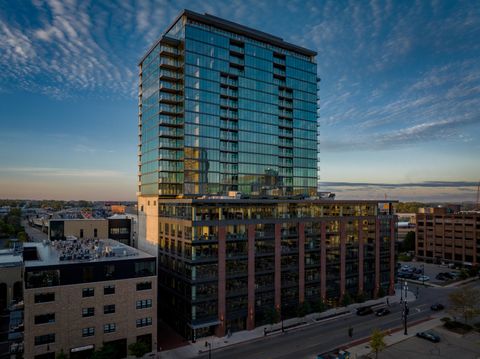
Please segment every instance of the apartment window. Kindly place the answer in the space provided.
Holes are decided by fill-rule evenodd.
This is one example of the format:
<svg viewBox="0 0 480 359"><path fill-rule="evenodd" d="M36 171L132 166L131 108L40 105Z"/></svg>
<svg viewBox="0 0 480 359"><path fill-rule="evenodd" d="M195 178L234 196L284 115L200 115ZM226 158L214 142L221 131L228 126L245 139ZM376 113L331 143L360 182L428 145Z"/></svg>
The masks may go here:
<svg viewBox="0 0 480 359"><path fill-rule="evenodd" d="M80 238L83 238L84 234L84 233L83 229L80 229Z"/></svg>
<svg viewBox="0 0 480 359"><path fill-rule="evenodd" d="M136 284L136 287L137 291L145 290L149 290L152 289L152 282L140 282Z"/></svg>
<svg viewBox="0 0 480 359"><path fill-rule="evenodd" d="M94 288L83 288L82 291L82 297L93 297L94 295Z"/></svg>
<svg viewBox="0 0 480 359"><path fill-rule="evenodd" d="M37 315L35 316L34 321L35 324L41 324L54 323L55 321L55 313L46 313L48 314Z"/></svg>
<svg viewBox="0 0 480 359"><path fill-rule="evenodd" d="M108 305L104 305L104 314L111 314L115 313L115 304L112 304Z"/></svg>
<svg viewBox="0 0 480 359"><path fill-rule="evenodd" d="M98 235L98 231L97 228L94 228L94 237L95 239Z"/></svg>
<svg viewBox="0 0 480 359"><path fill-rule="evenodd" d="M152 325L152 318L150 317L146 317L148 318L144 318L138 319L136 321L136 327L143 327Z"/></svg>
<svg viewBox="0 0 480 359"><path fill-rule="evenodd" d="M112 279L114 277L115 273L115 265L113 264L108 264L104 266L105 277L108 279Z"/></svg>
<svg viewBox="0 0 480 359"><path fill-rule="evenodd" d="M35 335L34 341L34 345L36 346L53 343L55 342L55 333L52 333L44 335L36 336Z"/></svg>
<svg viewBox="0 0 480 359"><path fill-rule="evenodd" d="M104 327L104 333L111 333L116 331L116 325L115 323L111 323L109 324L105 324Z"/></svg>
<svg viewBox="0 0 480 359"><path fill-rule="evenodd" d="M55 293L51 292L47 293L41 293L35 294L34 298L34 302L37 303L43 303L55 301Z"/></svg>
<svg viewBox="0 0 480 359"><path fill-rule="evenodd" d="M82 317L89 317L94 316L95 310L95 308L93 307L90 307L86 308L82 308Z"/></svg>
<svg viewBox="0 0 480 359"><path fill-rule="evenodd" d="M152 301L151 299L147 299L145 300L140 300L136 301L136 309L140 309L151 308L152 306Z"/></svg>
<svg viewBox="0 0 480 359"><path fill-rule="evenodd" d="M104 286L104 295L108 295L115 294L115 285L106 285L108 286Z"/></svg>
<svg viewBox="0 0 480 359"><path fill-rule="evenodd" d="M87 337L94 336L95 334L95 328L93 327L89 327L87 328L83 328L82 331L82 337Z"/></svg>

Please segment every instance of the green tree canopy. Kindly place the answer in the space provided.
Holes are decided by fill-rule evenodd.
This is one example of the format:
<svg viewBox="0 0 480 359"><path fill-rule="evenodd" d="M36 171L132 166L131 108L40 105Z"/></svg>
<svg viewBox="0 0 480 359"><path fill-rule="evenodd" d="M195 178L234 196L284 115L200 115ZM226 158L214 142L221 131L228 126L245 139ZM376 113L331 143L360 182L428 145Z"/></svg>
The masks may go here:
<svg viewBox="0 0 480 359"><path fill-rule="evenodd" d="M386 348L386 343L384 342L384 338L385 334L378 329L374 329L371 336L370 341L370 345L372 349L372 350L375 354L375 357L378 358L378 353L382 351Z"/></svg>

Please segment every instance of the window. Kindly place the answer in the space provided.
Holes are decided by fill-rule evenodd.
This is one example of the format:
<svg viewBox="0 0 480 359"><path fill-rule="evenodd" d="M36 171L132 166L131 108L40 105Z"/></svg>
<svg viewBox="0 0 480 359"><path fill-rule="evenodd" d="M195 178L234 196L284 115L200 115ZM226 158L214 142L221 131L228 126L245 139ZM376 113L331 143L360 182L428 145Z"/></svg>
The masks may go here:
<svg viewBox="0 0 480 359"><path fill-rule="evenodd" d="M152 287L152 283L150 282L140 282L136 284L136 287L137 291L146 290L150 290Z"/></svg>
<svg viewBox="0 0 480 359"><path fill-rule="evenodd" d="M147 299L145 300L140 300L136 301L136 309L141 309L148 308L152 307L152 301L151 299Z"/></svg>
<svg viewBox="0 0 480 359"><path fill-rule="evenodd" d="M140 262L135 262L135 275L138 276L151 276L155 275L155 261L138 261Z"/></svg>
<svg viewBox="0 0 480 359"><path fill-rule="evenodd" d="M34 341L35 346L53 343L55 342L55 333L50 333L52 334L41 335L39 336L35 336Z"/></svg>
<svg viewBox="0 0 480 359"><path fill-rule="evenodd" d="M95 239L98 235L98 231L97 228L94 228L94 237Z"/></svg>
<svg viewBox="0 0 480 359"><path fill-rule="evenodd" d="M138 319L136 321L136 327L143 327L152 325L152 318L150 317L146 317L148 318L144 318Z"/></svg>
<svg viewBox="0 0 480 359"><path fill-rule="evenodd" d="M111 264L108 264L104 265L105 278L110 279L114 278L115 272L115 265Z"/></svg>
<svg viewBox="0 0 480 359"><path fill-rule="evenodd" d="M83 288L82 291L82 297L93 297L94 295L94 288Z"/></svg>
<svg viewBox="0 0 480 359"><path fill-rule="evenodd" d="M104 327L104 333L110 333L115 332L116 328L116 324L115 323L111 323L109 324L105 324Z"/></svg>
<svg viewBox="0 0 480 359"><path fill-rule="evenodd" d="M34 302L37 303L43 303L55 301L55 293L51 292L47 293L41 293L35 294L34 298Z"/></svg>
<svg viewBox="0 0 480 359"><path fill-rule="evenodd" d="M83 277L82 279L84 283L88 283L93 281L94 279L94 267L92 266L87 266L83 267Z"/></svg>
<svg viewBox="0 0 480 359"><path fill-rule="evenodd" d="M95 328L93 327L89 327L87 328L83 328L82 331L82 337L87 337L94 336L95 334Z"/></svg>
<svg viewBox="0 0 480 359"><path fill-rule="evenodd" d="M104 314L111 314L115 313L115 304L112 304L108 305L104 305Z"/></svg>
<svg viewBox="0 0 480 359"><path fill-rule="evenodd" d="M115 293L115 285L108 285L104 286L104 295L116 294Z"/></svg>
<svg viewBox="0 0 480 359"><path fill-rule="evenodd" d="M84 234L84 233L83 229L80 229L80 238L83 238Z"/></svg>
<svg viewBox="0 0 480 359"><path fill-rule="evenodd" d="M39 324L54 323L55 321L55 313L46 313L48 314L37 315L35 316L34 321L35 324Z"/></svg>
<svg viewBox="0 0 480 359"><path fill-rule="evenodd" d="M95 310L95 308L93 307L90 307L86 308L82 308L82 317L89 317L94 316Z"/></svg>

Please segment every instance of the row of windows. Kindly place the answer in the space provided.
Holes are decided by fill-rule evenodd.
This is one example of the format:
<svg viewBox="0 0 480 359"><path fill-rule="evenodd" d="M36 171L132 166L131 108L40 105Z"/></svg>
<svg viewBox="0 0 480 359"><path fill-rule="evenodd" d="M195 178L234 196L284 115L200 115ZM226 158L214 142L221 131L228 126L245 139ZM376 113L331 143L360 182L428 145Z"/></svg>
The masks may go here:
<svg viewBox="0 0 480 359"><path fill-rule="evenodd" d="M215 70L189 64L185 64L185 75L217 82L220 82L220 72ZM293 92L302 91L312 94L315 94L315 104L316 100L317 87L316 83L311 83L296 79L287 77L285 81L285 86L293 89ZM245 67L245 71L240 79L244 78L256 81L260 81L272 84L274 80L272 72L263 71L255 68Z"/></svg>
<svg viewBox="0 0 480 359"><path fill-rule="evenodd" d="M221 72L229 72L230 68L230 63L232 59L230 56L226 59L212 56L211 54L215 53L215 49L208 49L208 45L203 44L193 40L188 42L188 48L185 57L185 63L212 69ZM243 63L247 68L249 67L253 69L268 72L272 75L274 71L273 60L269 61L257 57L249 56L245 56ZM308 73L298 69L286 66L286 75L305 82L316 83L316 74L312 73ZM200 50L198 47L199 45L204 45Z"/></svg>
<svg viewBox="0 0 480 359"><path fill-rule="evenodd" d="M88 327L82 329L82 337L87 337L94 336L95 334L95 327ZM114 323L107 323L109 324L104 324L103 328L103 332L106 333L112 333L116 331L116 324Z"/></svg>
<svg viewBox="0 0 480 359"><path fill-rule="evenodd" d="M264 59L269 61L273 61L273 50L286 55L286 60L288 65L312 73L316 74L316 64L303 55L280 48L235 34L230 33L224 30L214 28L208 29L210 30L200 28L199 26L205 27L205 25L188 23L190 24L186 28L185 35L187 39L193 39L201 41L208 44L213 44L227 49L231 46L229 39L232 38L236 38L245 41L244 48L245 54ZM219 32L220 32L226 35L216 34Z"/></svg>
<svg viewBox="0 0 480 359"><path fill-rule="evenodd" d="M55 292L47 292L45 293L39 293L35 294L34 299L34 303L43 303L55 301ZM152 288L152 282L140 282L136 284L136 290L139 291L144 290L148 290ZM90 297L94 296L94 288L82 288L82 297ZM115 294L115 285L105 285L104 288L104 294L106 295Z"/></svg>

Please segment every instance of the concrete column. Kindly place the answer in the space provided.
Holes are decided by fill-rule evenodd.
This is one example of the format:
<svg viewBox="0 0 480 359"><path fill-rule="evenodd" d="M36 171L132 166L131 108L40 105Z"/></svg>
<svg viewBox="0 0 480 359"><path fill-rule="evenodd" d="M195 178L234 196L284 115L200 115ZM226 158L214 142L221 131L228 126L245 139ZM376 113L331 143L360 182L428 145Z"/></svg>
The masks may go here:
<svg viewBox="0 0 480 359"><path fill-rule="evenodd" d="M321 298L324 303L326 300L326 224L323 220L321 223L321 232L320 255L320 288Z"/></svg>
<svg viewBox="0 0 480 359"><path fill-rule="evenodd" d="M389 295L393 295L395 291L395 275L394 277L395 269L395 225L396 223L395 218L392 218L390 222L390 276L389 291Z"/></svg>
<svg viewBox="0 0 480 359"><path fill-rule="evenodd" d="M374 297L377 297L380 285L380 221L377 217L376 221L376 225L375 246L375 282L374 293Z"/></svg>
<svg viewBox="0 0 480 359"><path fill-rule="evenodd" d="M299 303L303 303L305 298L305 223L302 222L298 224L299 238L298 242L299 250Z"/></svg>
<svg viewBox="0 0 480 359"><path fill-rule="evenodd" d="M359 289L358 294L362 294L364 290L364 248L363 227L363 221L360 221L358 237L359 238L358 249L359 271L359 279L358 277L359 283Z"/></svg>
<svg viewBox="0 0 480 359"><path fill-rule="evenodd" d="M345 280L346 272L346 220L341 218L340 223L340 300L345 294L345 286L346 278Z"/></svg>
<svg viewBox="0 0 480 359"><path fill-rule="evenodd" d="M247 330L253 330L255 327L255 225L248 225L247 229L248 241L248 307L247 326Z"/></svg>
<svg viewBox="0 0 480 359"><path fill-rule="evenodd" d="M219 338L225 336L226 309L226 227L223 226L218 228L218 318L221 323L217 325L216 334Z"/></svg>
<svg viewBox="0 0 480 359"><path fill-rule="evenodd" d="M275 307L280 314L281 308L281 224L277 223L275 226L275 271L274 275L275 297Z"/></svg>

